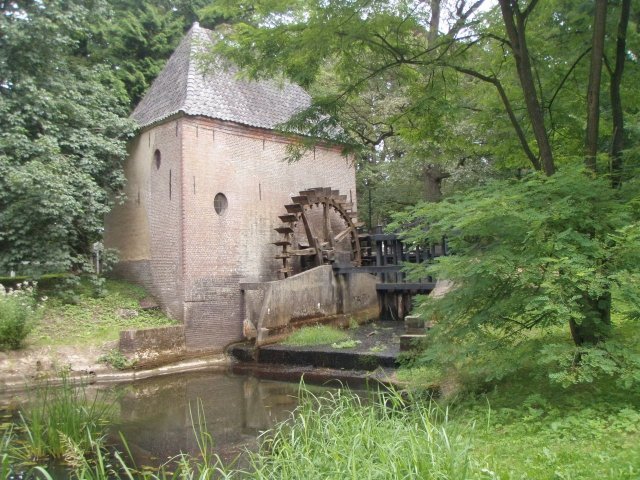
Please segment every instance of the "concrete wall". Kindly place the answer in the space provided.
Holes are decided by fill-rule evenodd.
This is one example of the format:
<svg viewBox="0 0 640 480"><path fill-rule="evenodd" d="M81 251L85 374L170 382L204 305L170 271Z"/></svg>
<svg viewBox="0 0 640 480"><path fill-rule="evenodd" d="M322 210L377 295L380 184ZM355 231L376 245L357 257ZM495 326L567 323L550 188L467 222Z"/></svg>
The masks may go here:
<svg viewBox="0 0 640 480"><path fill-rule="evenodd" d="M136 362L134 367L146 367L178 360L183 359L186 353L185 336L185 329L183 325L135 330L125 330L120 332L119 345L119 350L130 358Z"/></svg>
<svg viewBox="0 0 640 480"><path fill-rule="evenodd" d="M286 331L297 322L306 321L317 321L342 315L365 319L375 318L380 313L376 289L377 280L374 276L364 273L357 273L335 276L330 265L325 265L304 272L280 281L248 284L243 284L245 300L245 332L248 337L256 337L258 344L266 342L270 336L278 335Z"/></svg>

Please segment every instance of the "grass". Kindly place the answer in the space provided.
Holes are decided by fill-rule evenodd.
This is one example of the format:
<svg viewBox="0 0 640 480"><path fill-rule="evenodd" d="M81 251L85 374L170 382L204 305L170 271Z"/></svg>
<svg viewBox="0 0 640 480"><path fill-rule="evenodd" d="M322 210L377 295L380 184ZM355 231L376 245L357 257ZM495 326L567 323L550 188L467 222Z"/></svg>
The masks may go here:
<svg viewBox="0 0 640 480"><path fill-rule="evenodd" d="M396 392L386 392L367 402L346 390L316 398L303 388L299 405L290 421L277 426L265 439L259 451L251 457L254 471L250 478L263 479L278 478L333 479L398 479L409 478L432 479L463 479L475 477L477 469L469 454L467 441L447 425L446 412L439 411L433 404L424 403L414 404L410 409Z"/></svg>
<svg viewBox="0 0 640 480"><path fill-rule="evenodd" d="M13 426L9 424L6 428L2 428L2 435L0 438L0 479L4 479L9 478L11 471L11 463L10 448L12 444L13 434Z"/></svg>
<svg viewBox="0 0 640 480"><path fill-rule="evenodd" d="M66 443L65 457L76 471L76 478L95 480L138 478L148 480L230 478L265 479L278 478L301 479L400 479L409 478L455 480L493 479L497 480L526 479L640 479L640 396L638 391L622 392L605 383L566 390L558 386L543 384L533 371L529 374L504 380L489 392L436 402L432 400L390 391L364 398L343 390L317 397L303 387L300 391L300 405L289 418L261 436L259 451L249 454L250 470L244 471L225 466L212 451L213 446L201 408L190 414L200 452L198 458L179 454L155 470L138 471L125 455L106 448L90 434L83 450L75 449L76 441ZM5 456L18 444L10 438L12 429L5 429L4 444L0 441L0 470ZM93 453L88 457L85 451L87 444ZM48 478L41 466L42 478Z"/></svg>
<svg viewBox="0 0 640 480"><path fill-rule="evenodd" d="M446 413L429 404L417 404L410 408L396 392L385 392L364 400L345 389L326 396L316 397L302 385L300 392L300 404L287 421L281 423L262 436L259 450L249 455L250 468L246 471L223 465L219 458L211 452L213 447L200 404L195 414L190 410L190 419L200 454L195 458L180 453L155 470L139 470L127 459L127 455L107 449L99 442L91 440L92 453L90 457L71 446L65 458L74 472L73 478L88 480L140 479L144 480L193 479L224 479L241 478L263 480L276 478L297 479L397 479L410 478L433 479L467 479L478 478L479 470L469 453L468 442L447 424ZM36 466L38 478L52 478L44 466Z"/></svg>
<svg viewBox="0 0 640 480"><path fill-rule="evenodd" d="M106 364L116 369L121 370L132 368L136 363L135 359L133 360L130 359L123 354L117 349L113 349L98 358L98 362Z"/></svg>
<svg viewBox="0 0 640 480"><path fill-rule="evenodd" d="M142 310L138 302L148 294L141 287L122 281L106 280L106 294L101 297L94 297L88 284L82 283L75 298L76 304L65 303L60 298L52 297L47 300L42 319L35 327L27 339L27 343L36 346L80 345L99 344L117 339L121 329L128 329L157 327L176 323L158 310Z"/></svg>
<svg viewBox="0 0 640 480"><path fill-rule="evenodd" d="M640 478L640 386L622 386L614 376L600 375L586 383L564 386L550 380L550 367L533 356L523 361L520 369L498 380L480 382L470 378L443 375L443 370L435 366L424 366L397 371L397 378L419 389L438 383L449 392L439 401L441 408L449 409L449 425L459 428L475 424L474 429L468 431L471 452L474 458L483 460L488 471L492 471L495 479L612 479L619 480ZM637 355L640 344L636 325L619 323L616 335L624 337L628 343L630 355ZM518 357L514 349L505 349L498 360L505 362ZM553 332L549 339L557 343L566 332L559 332L556 339Z"/></svg>
<svg viewBox="0 0 640 480"><path fill-rule="evenodd" d="M24 461L47 458L62 458L75 452L83 455L91 451L95 442L100 441L105 434L114 410L114 403L108 400L104 391L99 391L93 396L89 396L84 385L75 385L70 382L66 375L62 375L62 386L53 387L46 383L37 387L34 392L34 397L20 413L20 421L17 430L21 435L20 447L15 450L15 455Z"/></svg>
<svg viewBox="0 0 640 480"><path fill-rule="evenodd" d="M481 395L475 395L453 402L450 415L452 425L463 425L474 423L479 426L470 435L471 448L477 458L485 458L500 479L524 478L593 479L640 479L640 390L621 390L612 382L602 381L595 384L563 388L542 379L534 372L522 372L517 376L511 377L495 385L491 391Z"/></svg>
<svg viewBox="0 0 640 480"><path fill-rule="evenodd" d="M286 345L297 346L307 346L322 345L343 342L349 340L349 336L347 332L330 326L322 325L315 325L317 326L305 327L295 331L290 335L282 343Z"/></svg>
<svg viewBox="0 0 640 480"><path fill-rule="evenodd" d="M347 349L354 348L363 342L359 341L361 340L348 339L341 342L335 342L331 344L331 347L337 349Z"/></svg>

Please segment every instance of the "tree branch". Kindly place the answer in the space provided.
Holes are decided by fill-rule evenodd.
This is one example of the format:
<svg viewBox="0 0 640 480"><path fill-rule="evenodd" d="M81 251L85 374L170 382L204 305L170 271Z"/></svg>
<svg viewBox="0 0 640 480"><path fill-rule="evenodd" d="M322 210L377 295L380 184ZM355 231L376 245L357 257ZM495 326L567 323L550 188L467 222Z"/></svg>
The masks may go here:
<svg viewBox="0 0 640 480"><path fill-rule="evenodd" d="M527 157L536 170L541 170L541 165L539 160L531 150L526 139L524 132L516 117L510 102L502 85L498 79L494 77L490 77L473 70L464 67L454 66L453 68L458 71L465 74L479 79L485 82L491 83L497 90L499 94L512 125L515 130L522 147Z"/></svg>

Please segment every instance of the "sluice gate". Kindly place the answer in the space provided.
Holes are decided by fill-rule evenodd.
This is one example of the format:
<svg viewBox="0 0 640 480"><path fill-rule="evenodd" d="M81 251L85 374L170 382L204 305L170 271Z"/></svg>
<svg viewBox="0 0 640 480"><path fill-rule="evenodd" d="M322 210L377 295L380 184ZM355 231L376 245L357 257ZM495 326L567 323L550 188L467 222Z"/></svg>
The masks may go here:
<svg viewBox="0 0 640 480"><path fill-rule="evenodd" d="M362 255L362 264L358 266L334 264L334 273L339 274L347 274L355 272L369 273L375 275L378 281L376 287L381 308L381 319L402 320L411 310L413 297L418 294L430 294L436 286L436 279L429 277L408 281L403 270L404 263L422 263L431 261L435 258L447 254L446 240L428 247L405 244L397 234L382 233L382 227L377 227L374 233L360 234L360 244Z"/></svg>

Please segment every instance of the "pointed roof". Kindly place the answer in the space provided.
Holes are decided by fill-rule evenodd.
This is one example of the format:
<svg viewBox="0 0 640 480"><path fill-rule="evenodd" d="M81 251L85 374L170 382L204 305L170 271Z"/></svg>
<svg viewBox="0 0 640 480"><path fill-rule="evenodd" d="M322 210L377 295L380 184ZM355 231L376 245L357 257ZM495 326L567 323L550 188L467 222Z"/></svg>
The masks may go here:
<svg viewBox="0 0 640 480"><path fill-rule="evenodd" d="M292 115L309 106L311 97L300 87L285 81L263 80L258 81L239 79L237 66L224 64L221 59L215 59L206 70L201 67L198 56L214 43L213 32L203 28L196 22L185 36L143 98L130 116L142 127L159 122L179 112L189 115L200 115L212 118L231 121L250 126L272 129L290 119Z"/></svg>

